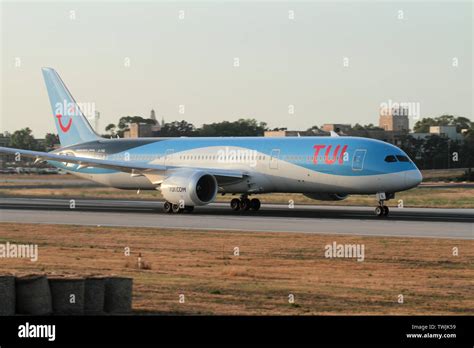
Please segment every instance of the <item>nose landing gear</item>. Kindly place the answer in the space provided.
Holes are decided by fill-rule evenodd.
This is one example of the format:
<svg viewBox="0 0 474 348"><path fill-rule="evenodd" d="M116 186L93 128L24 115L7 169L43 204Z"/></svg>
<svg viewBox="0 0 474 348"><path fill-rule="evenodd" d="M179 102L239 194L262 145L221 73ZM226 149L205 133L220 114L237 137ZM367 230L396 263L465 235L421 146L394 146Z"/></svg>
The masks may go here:
<svg viewBox="0 0 474 348"><path fill-rule="evenodd" d="M381 203L381 205L377 206L375 209L375 214L378 216L387 216L389 213L389 208Z"/></svg>
<svg viewBox="0 0 474 348"><path fill-rule="evenodd" d="M375 215L380 216L388 216L389 212L389 207L384 205L385 200L387 200L391 198L393 198L394 195L393 194L389 194L388 196L383 192L381 193L377 193L376 198L377 196L379 207L378 205L375 209Z"/></svg>

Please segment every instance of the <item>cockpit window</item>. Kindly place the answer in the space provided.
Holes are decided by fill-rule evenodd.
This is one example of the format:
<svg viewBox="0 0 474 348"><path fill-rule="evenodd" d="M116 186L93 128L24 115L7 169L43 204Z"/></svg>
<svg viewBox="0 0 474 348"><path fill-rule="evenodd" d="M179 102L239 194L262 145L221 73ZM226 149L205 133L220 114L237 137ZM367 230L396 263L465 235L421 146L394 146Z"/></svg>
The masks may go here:
<svg viewBox="0 0 474 348"><path fill-rule="evenodd" d="M403 162L409 162L409 161L408 157L400 155L395 156L397 157L398 161Z"/></svg>
<svg viewBox="0 0 474 348"><path fill-rule="evenodd" d="M387 157L386 155L385 161L388 162L397 162L396 158L394 158L396 157L392 155L388 155Z"/></svg>

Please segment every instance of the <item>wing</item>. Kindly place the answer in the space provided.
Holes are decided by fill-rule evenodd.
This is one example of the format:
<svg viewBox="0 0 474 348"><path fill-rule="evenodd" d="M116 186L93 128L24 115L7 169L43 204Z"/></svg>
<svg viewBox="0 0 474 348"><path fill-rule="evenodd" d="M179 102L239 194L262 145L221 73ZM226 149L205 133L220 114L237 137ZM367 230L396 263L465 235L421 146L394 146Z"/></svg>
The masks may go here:
<svg viewBox="0 0 474 348"><path fill-rule="evenodd" d="M150 177L154 175L165 176L167 171L185 168L196 170L203 170L215 176L218 181L225 181L231 178L240 179L247 175L244 171L233 170L176 166L166 166L158 164L141 163L130 161L122 161L82 157L62 155L53 153L42 152L10 148L0 147L0 153L19 154L24 156L36 158L37 162L46 160L60 162L79 164L78 169L90 167L95 167L115 170L130 173L133 175L143 175ZM155 181L154 184L160 184Z"/></svg>

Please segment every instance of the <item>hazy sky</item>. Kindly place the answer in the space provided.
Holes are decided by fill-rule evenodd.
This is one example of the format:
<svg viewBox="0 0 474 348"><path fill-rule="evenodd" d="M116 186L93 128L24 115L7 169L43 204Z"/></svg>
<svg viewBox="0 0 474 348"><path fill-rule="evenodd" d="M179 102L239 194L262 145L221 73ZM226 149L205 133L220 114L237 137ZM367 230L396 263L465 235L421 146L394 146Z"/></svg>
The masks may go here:
<svg viewBox="0 0 474 348"><path fill-rule="evenodd" d="M148 117L152 108L167 121L186 119L196 125L245 117L267 122L271 127L285 126L291 129L304 129L325 123L377 123L380 104L390 101L419 103L422 118L447 113L473 118L473 2L378 2L372 1L320 2L219 2L135 2L36 2L2 2L1 7L1 99L0 132L30 127L38 138L55 130L51 111L40 68L49 65L57 70L77 101L91 103L101 112L101 130L124 115L140 115ZM180 105L184 105L184 114L180 114ZM234 67L237 57L240 67Z"/></svg>

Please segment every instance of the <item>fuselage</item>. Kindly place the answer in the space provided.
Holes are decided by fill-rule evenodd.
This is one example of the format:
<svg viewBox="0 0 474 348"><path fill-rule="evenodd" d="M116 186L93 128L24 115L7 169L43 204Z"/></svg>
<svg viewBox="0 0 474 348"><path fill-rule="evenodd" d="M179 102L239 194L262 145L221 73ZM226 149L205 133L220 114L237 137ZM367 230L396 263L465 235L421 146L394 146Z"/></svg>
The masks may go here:
<svg viewBox="0 0 474 348"><path fill-rule="evenodd" d="M311 193L368 194L382 192L396 192L406 190L418 185L422 178L416 166L400 148L371 138L342 137L291 137L279 138L257 137L170 138L106 139L78 144L62 148L54 152L74 156L166 165L170 172L182 166L187 168L240 170L246 172L246 178L237 180L230 180L219 184L219 192L234 193L290 192ZM50 162L56 166L76 175L113 187L125 189L157 189L146 177L108 169L88 167L82 168L75 164L70 163Z"/></svg>

